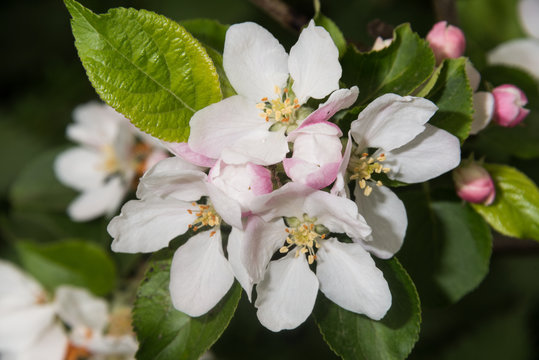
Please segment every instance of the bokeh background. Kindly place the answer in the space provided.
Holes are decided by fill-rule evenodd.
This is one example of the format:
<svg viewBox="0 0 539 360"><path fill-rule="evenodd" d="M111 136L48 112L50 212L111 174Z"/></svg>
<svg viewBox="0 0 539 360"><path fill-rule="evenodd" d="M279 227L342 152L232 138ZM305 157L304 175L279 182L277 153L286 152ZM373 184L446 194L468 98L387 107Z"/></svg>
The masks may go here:
<svg viewBox="0 0 539 360"><path fill-rule="evenodd" d="M85 239L108 249L111 240L105 230L107 219L101 219L82 224L72 223L65 214L65 208L76 193L60 185L55 179L51 165L55 155L70 145L65 136L65 128L72 120L71 113L75 106L98 98L86 76L75 49L67 11L60 0L2 0L0 15L1 42L0 77L0 257L19 261L14 245L22 239L38 242L49 242L69 238ZM456 305L424 309L421 337L409 359L502 359L523 360L539 358L539 250L535 243L497 237L491 262L491 272L480 286ZM415 31L423 37L438 19L448 19L462 27L468 38L467 53L478 67L484 66L484 52L499 43L512 38L524 36L516 15L516 0L494 0L426 1L414 0L322 0L322 12L335 21L347 39L361 48L369 48L377 34L390 35L392 27L409 21ZM244 297L232 322L212 351L220 359L337 359L325 344L312 319L296 330L273 334L258 324L254 310ZM162 14L176 21L198 18L212 18L224 24L253 21L267 27L288 49L295 41L298 32L293 23L286 29L261 6L246 0L141 0L127 1L105 0L81 0L83 5L100 14L117 6L142 8ZM119 270L119 279L132 278L138 276L137 264L143 264L144 257L114 254ZM285 1L296 20L309 19L314 11L310 0ZM513 160L537 183L539 179L539 165L536 160Z"/></svg>

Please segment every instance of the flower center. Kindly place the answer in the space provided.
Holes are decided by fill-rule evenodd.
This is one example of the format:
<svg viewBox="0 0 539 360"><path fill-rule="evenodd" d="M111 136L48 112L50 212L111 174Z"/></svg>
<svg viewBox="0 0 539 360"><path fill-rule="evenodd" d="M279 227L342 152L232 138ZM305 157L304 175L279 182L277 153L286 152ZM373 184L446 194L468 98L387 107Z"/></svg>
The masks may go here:
<svg viewBox="0 0 539 360"><path fill-rule="evenodd" d="M108 335L119 337L125 335L134 335L132 328L132 321L131 312L130 308L126 307L122 307L112 312L109 316L109 326L107 332Z"/></svg>
<svg viewBox="0 0 539 360"><path fill-rule="evenodd" d="M70 342L69 342L65 357L65 360L81 360L86 359L93 354L87 349L81 346L77 346Z"/></svg>
<svg viewBox="0 0 539 360"><path fill-rule="evenodd" d="M116 154L114 147L110 145L106 145L101 148L103 155L103 162L99 165L99 169L103 171L108 174L112 174L120 171L120 163Z"/></svg>
<svg viewBox="0 0 539 360"><path fill-rule="evenodd" d="M267 122L271 122L275 124L280 124L276 127L296 125L295 124L297 120L296 116L296 112L300 107L298 100L294 95L289 92L288 88L281 89L277 86L275 86L275 92L278 96L274 99L270 100L266 97L262 98L260 103L255 106L262 111L259 115Z"/></svg>
<svg viewBox="0 0 539 360"><path fill-rule="evenodd" d="M221 222L221 218L214 209L213 205L209 204L198 204L193 201L192 205L195 209L189 209L186 211L190 214L194 213L197 217L193 223L189 225L189 228L196 232L200 228L206 226L212 227L219 226ZM215 230L211 232L210 236L213 236L215 234Z"/></svg>
<svg viewBox="0 0 539 360"><path fill-rule="evenodd" d="M351 158L348 169L352 174L350 177L351 180L358 180L358 186L362 189L365 196L369 196L372 191L372 187L367 183L373 183L379 187L383 185L382 180L375 181L372 177L373 173L379 174L384 173L388 173L391 169L388 167L384 167L382 163L387 159L384 153L380 154L377 158L370 157L368 153L362 153L360 158L355 157Z"/></svg>
<svg viewBox="0 0 539 360"><path fill-rule="evenodd" d="M307 252L308 263L311 264L316 260L315 249L320 248L320 241L324 239L329 231L324 226L319 224L315 224L316 218L310 218L305 214L302 221L296 218L287 218L286 221L289 226L285 230L287 234L286 244L279 249L280 253L287 253L293 245L296 248L295 257L297 257L301 254L306 254Z"/></svg>

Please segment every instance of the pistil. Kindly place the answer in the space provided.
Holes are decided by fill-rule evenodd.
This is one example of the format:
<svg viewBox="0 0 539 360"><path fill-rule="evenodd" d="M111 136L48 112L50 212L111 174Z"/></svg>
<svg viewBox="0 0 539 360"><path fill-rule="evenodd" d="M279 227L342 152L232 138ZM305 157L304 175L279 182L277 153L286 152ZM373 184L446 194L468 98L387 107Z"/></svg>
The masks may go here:
<svg viewBox="0 0 539 360"><path fill-rule="evenodd" d="M284 230L287 232L286 245L281 247L279 251L282 253L287 253L291 247L295 246L295 257L299 257L302 254L307 254L308 263L312 264L316 258L315 249L320 248L320 241L326 238L327 229L320 225L315 224L316 219L312 219L305 215L302 223L296 218L289 219L287 222L297 225Z"/></svg>
<svg viewBox="0 0 539 360"><path fill-rule="evenodd" d="M357 180L358 186L362 189L365 196L369 196L372 192L373 188L369 184L374 184L379 187L383 185L382 181L378 180L376 181L372 179L372 174L374 173L378 174L390 172L391 168L386 167L382 164L386 159L386 155L383 153L376 158L370 157L368 153L362 153L360 157L351 158L348 169L352 174L350 177L351 180Z"/></svg>

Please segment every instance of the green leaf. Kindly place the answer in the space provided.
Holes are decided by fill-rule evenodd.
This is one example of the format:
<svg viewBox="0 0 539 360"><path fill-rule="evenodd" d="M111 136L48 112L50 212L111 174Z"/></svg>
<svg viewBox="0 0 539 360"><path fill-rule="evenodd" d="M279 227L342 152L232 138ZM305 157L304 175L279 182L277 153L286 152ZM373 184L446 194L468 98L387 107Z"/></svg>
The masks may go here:
<svg viewBox="0 0 539 360"><path fill-rule="evenodd" d="M357 85L360 90L358 100L360 104L365 104L386 93L395 93L401 95L409 95L430 77L434 70L435 61L432 51L425 40L421 39L416 33L412 32L409 24L403 24L395 29L392 43L389 47L382 50L365 53L360 52L352 46L348 50L342 59L343 75L342 79L348 86Z"/></svg>
<svg viewBox="0 0 539 360"><path fill-rule="evenodd" d="M460 58L456 59L448 59L444 60L442 69L436 83L426 98L436 103L439 109L432 118L429 123L445 130L456 136L463 142L468 136L473 118L473 101L472 97L473 93L466 73L466 58Z"/></svg>
<svg viewBox="0 0 539 360"><path fill-rule="evenodd" d="M60 148L47 151L34 159L29 163L19 175L15 181L10 191L10 200L14 208L18 210L33 211L59 212L64 213L70 202L74 199L76 192L62 185L57 179L54 172L54 163L55 159L61 152L66 150L66 148Z"/></svg>
<svg viewBox="0 0 539 360"><path fill-rule="evenodd" d="M64 0L72 18L72 28L77 49L90 81L103 100L130 119L140 129L163 140L179 142L187 140L189 135L189 121L194 112L220 100L221 96L217 72L209 56L200 43L178 24L163 16L148 11L121 8L111 9L107 14L97 15L73 0Z"/></svg>
<svg viewBox="0 0 539 360"><path fill-rule="evenodd" d="M138 290L133 315L134 326L140 346L136 356L138 360L198 359L221 335L228 325L234 313L241 295L241 287L236 283L220 302L208 313L195 319L173 308L169 294L170 266L173 252L167 249L153 256L144 280Z"/></svg>
<svg viewBox="0 0 539 360"><path fill-rule="evenodd" d="M455 302L477 287L488 273L492 244L492 239L489 227L469 206L451 202L430 202L427 192L419 191L404 191L400 196L405 204L409 221L406 235L403 246L398 255L403 265L408 271L417 287L423 303L432 306L444 305Z"/></svg>
<svg viewBox="0 0 539 360"><path fill-rule="evenodd" d="M350 312L341 308L320 294L314 313L315 319L325 340L333 350L345 360L356 359L366 359L371 360L382 359L386 360L405 359L411 351L418 338L421 319L419 299L413 283L407 273L396 259L385 261L377 260L377 265L383 272L392 293L392 306L384 318L378 322L365 316Z"/></svg>
<svg viewBox="0 0 539 360"><path fill-rule="evenodd" d="M116 277L116 270L113 262L106 252L92 243L75 240L66 240L44 245L19 240L16 245L16 250L23 267L48 289L52 290L63 284L85 287L97 295L105 295L114 289Z"/></svg>
<svg viewBox="0 0 539 360"><path fill-rule="evenodd" d="M347 49L347 43L345 38L338 26L329 18L324 15L320 12L320 0L314 0L315 14L313 18L316 25L321 26L327 30L336 46L339 52L339 58L342 58Z"/></svg>
<svg viewBox="0 0 539 360"><path fill-rule="evenodd" d="M477 204L471 204L476 211L497 231L503 234L519 238L530 238L539 241L539 191L536 185L525 175L516 169L508 166L502 165L485 164L484 166L491 176L496 186L496 197L494 202L489 206Z"/></svg>

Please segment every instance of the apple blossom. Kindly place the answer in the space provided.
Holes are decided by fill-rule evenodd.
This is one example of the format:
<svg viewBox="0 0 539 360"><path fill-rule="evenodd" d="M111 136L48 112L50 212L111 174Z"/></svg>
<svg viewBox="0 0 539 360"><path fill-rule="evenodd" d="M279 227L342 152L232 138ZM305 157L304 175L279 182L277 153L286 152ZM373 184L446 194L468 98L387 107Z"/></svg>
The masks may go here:
<svg viewBox="0 0 539 360"><path fill-rule="evenodd" d="M453 172L453 177L458 196L464 200L473 203L483 204L489 206L495 199L496 193L494 183L488 171L480 165L472 160L465 161L457 168Z"/></svg>
<svg viewBox="0 0 539 360"><path fill-rule="evenodd" d="M176 250L172 259L170 281L170 291L173 304L179 310L191 316L199 316L204 314L216 305L232 285L234 280L234 271L241 272L242 268L228 262L223 253L220 225L223 221L235 227L243 228L242 215L249 213L250 203L254 197L270 192L272 187L269 171L258 165L251 164L233 165L218 161L207 176L196 166L176 157L162 160L141 178L137 193L140 200L129 201L123 207L120 215L114 218L109 224L107 230L114 239L112 245L114 251L131 253L156 251L168 245L169 241L191 229L196 234Z"/></svg>
<svg viewBox="0 0 539 360"><path fill-rule="evenodd" d="M69 149L59 155L56 159L54 169L57 177L64 184L82 192L69 206L68 213L73 220L78 221L90 220L104 214L111 214L117 210L136 177L141 175L149 166L168 155L157 146L155 140L148 135L141 133L125 118L107 105L92 102L75 108L73 116L76 123L67 127L67 135L72 141L79 142L80 146Z"/></svg>
<svg viewBox="0 0 539 360"><path fill-rule="evenodd" d="M297 128L310 111L304 105L309 98L322 99L338 88L342 70L338 60L338 51L329 34L323 27L315 26L312 20L301 33L297 42L291 49L289 55L274 37L265 29L255 23L245 23L233 25L227 30L223 58L224 68L230 82L238 94L211 105L195 113L190 122L191 132L189 139L189 145L192 150L213 159L221 158L230 165L248 162L263 165L271 165L282 161L289 149L285 135Z"/></svg>
<svg viewBox="0 0 539 360"><path fill-rule="evenodd" d="M451 134L427 123L437 109L436 105L426 99L408 96L402 97L395 94L385 94L374 100L359 114L358 119L352 122L349 139L332 193L344 196L348 194L347 182L351 180L356 181L354 195L360 212L372 229L372 238L375 240L365 244L365 248L381 258L388 258L401 248L407 225L406 211L402 202L389 188L383 186L383 173L390 179L410 183L422 182L438 176L456 167L460 161L460 144L458 139Z"/></svg>
<svg viewBox="0 0 539 360"><path fill-rule="evenodd" d="M255 305L258 309L257 316L263 325L273 331L296 328L311 314L319 288L331 300L345 309L366 315L377 320L383 317L391 305L391 295L386 281L363 245L371 230L357 210L357 206L350 200L292 182L269 194L260 196L253 205L255 214L249 218L245 230L233 229L229 237L228 252L236 255L244 265L248 278L239 280L249 296L255 283L257 295ZM351 239L353 243L343 243L332 237L328 238L329 233L344 233ZM270 261L277 251L285 256L277 260ZM317 261L316 274L309 269L309 265Z"/></svg>
<svg viewBox="0 0 539 360"><path fill-rule="evenodd" d="M427 35L426 39L434 53L436 59L436 63L439 64L446 58L457 58L463 55L466 47L466 41L463 32L459 28L452 25L448 25L446 21L440 21L434 25Z"/></svg>
<svg viewBox="0 0 539 360"><path fill-rule="evenodd" d="M528 102L527 98L523 91L513 85L505 84L497 87L492 90L492 93L494 97L494 111L493 120L499 125L505 127L513 127L519 124L528 114L530 110L523 108Z"/></svg>

